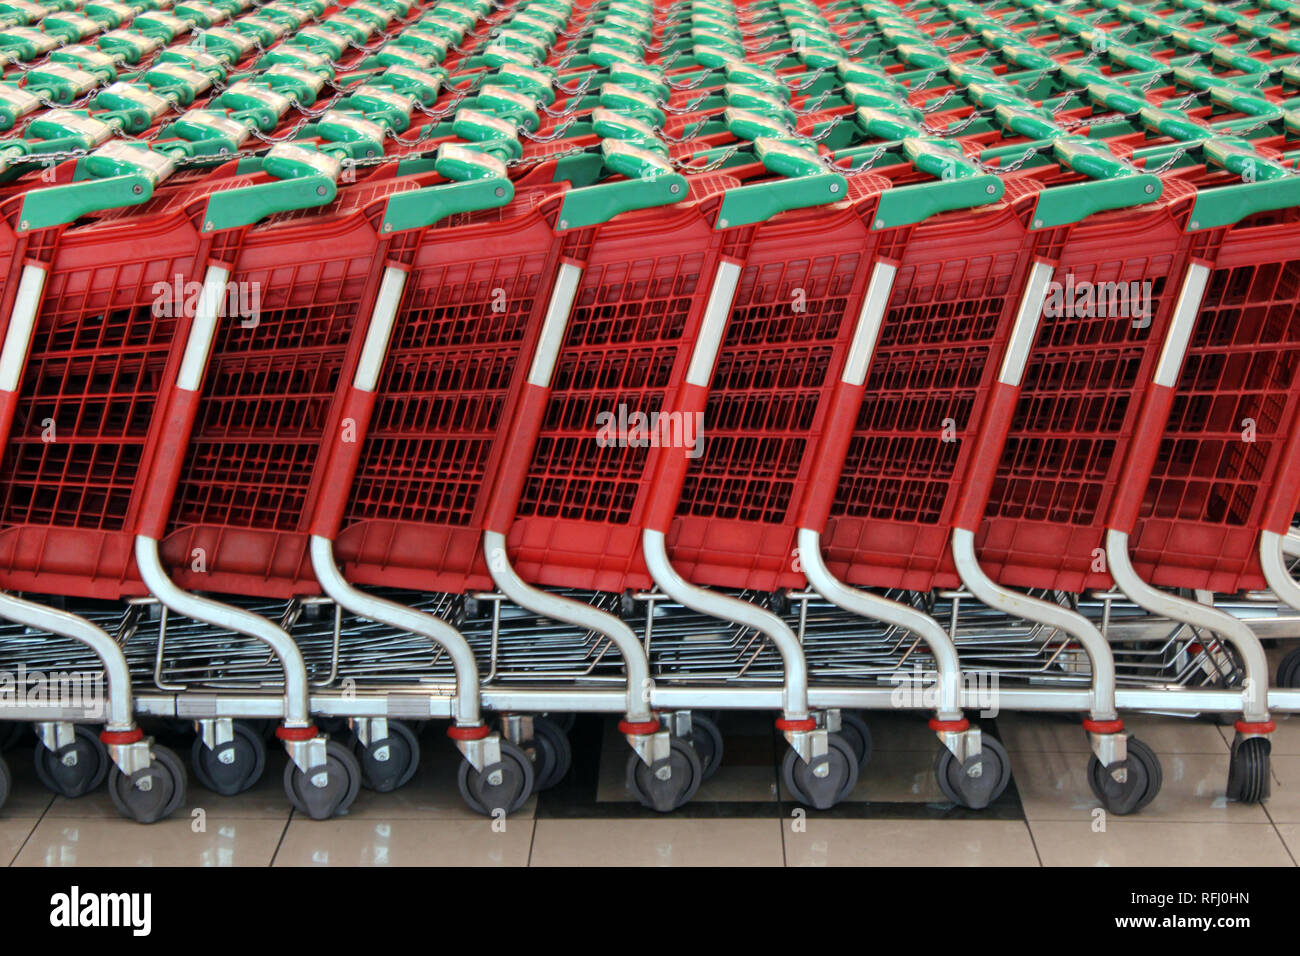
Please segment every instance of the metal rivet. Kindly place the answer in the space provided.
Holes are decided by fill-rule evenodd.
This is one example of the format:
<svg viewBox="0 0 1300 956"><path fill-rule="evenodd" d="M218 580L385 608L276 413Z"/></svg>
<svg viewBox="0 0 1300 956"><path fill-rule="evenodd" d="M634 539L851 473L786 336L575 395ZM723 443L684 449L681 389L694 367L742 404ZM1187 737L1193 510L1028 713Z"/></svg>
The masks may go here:
<svg viewBox="0 0 1300 956"><path fill-rule="evenodd" d="M495 196L500 198L505 196L505 192L504 187L498 186L495 190Z"/></svg>
<svg viewBox="0 0 1300 956"><path fill-rule="evenodd" d="M1034 228L1041 228L1043 225L1043 221L1040 219L1036 219L1034 222Z"/></svg>
<svg viewBox="0 0 1300 956"><path fill-rule="evenodd" d="M676 195L680 190L680 185L676 183L672 183L669 188L670 193Z"/></svg>
<svg viewBox="0 0 1300 956"><path fill-rule="evenodd" d="M838 193L839 189L839 183L830 183L830 192L833 194Z"/></svg>
<svg viewBox="0 0 1300 956"><path fill-rule="evenodd" d="M879 229L884 228L885 224L884 219L877 219L875 222L875 228Z"/></svg>
<svg viewBox="0 0 1300 956"><path fill-rule="evenodd" d="M1199 222L1193 220L1190 224L1190 229L1195 230L1199 228Z"/></svg>
<svg viewBox="0 0 1300 956"><path fill-rule="evenodd" d="M1145 188L1146 193L1150 194L1154 192L1154 184L1148 184Z"/></svg>
<svg viewBox="0 0 1300 956"><path fill-rule="evenodd" d="M720 219L718 223L718 228L725 229L729 226L728 220L724 219Z"/></svg>
<svg viewBox="0 0 1300 956"><path fill-rule="evenodd" d="M995 193L996 189L995 185L991 183L986 186L986 193L991 195Z"/></svg>
<svg viewBox="0 0 1300 956"><path fill-rule="evenodd" d="M137 184L132 187L132 191L134 195L139 195L143 192L143 188L141 185Z"/></svg>
<svg viewBox="0 0 1300 956"><path fill-rule="evenodd" d="M568 228L568 224L567 220L561 219L558 226L562 229Z"/></svg>
<svg viewBox="0 0 1300 956"><path fill-rule="evenodd" d="M212 221L207 221L205 224L205 230L212 230L214 227Z"/></svg>

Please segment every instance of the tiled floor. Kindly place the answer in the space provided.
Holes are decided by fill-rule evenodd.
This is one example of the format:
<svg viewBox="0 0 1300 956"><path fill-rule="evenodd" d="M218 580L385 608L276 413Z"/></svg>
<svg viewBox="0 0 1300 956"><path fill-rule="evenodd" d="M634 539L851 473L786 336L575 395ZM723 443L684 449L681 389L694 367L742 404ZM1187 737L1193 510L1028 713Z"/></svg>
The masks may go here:
<svg viewBox="0 0 1300 956"><path fill-rule="evenodd" d="M721 719L728 749L722 767L687 809L663 818L630 802L623 788L627 749L610 723L581 720L572 734L578 762L565 783L534 800L502 826L466 810L455 785L456 752L433 726L424 736L422 768L413 782L395 794L362 793L348 816L318 823L290 812L282 793L280 759L273 755L261 784L235 799L214 796L192 783L186 808L161 825L143 827L121 820L103 791L77 800L50 797L35 780L29 749L9 753L14 792L0 815L0 858L16 866L143 864L286 866L319 865L656 865L912 865L1023 866L1148 864L1294 866L1300 858L1300 717L1280 721L1274 744L1274 794L1266 807L1231 804L1223 798L1230 730L1202 720L1132 717L1127 726L1160 753L1166 782L1158 799L1137 818L1101 815L1083 777L1088 747L1076 722L1048 716L1003 715L991 726L1012 754L1013 784L1005 796L980 814L950 806L933 781L934 740L916 715L871 714L875 752L849 801L826 814L796 808L778 781L783 746L766 715L728 714Z"/></svg>

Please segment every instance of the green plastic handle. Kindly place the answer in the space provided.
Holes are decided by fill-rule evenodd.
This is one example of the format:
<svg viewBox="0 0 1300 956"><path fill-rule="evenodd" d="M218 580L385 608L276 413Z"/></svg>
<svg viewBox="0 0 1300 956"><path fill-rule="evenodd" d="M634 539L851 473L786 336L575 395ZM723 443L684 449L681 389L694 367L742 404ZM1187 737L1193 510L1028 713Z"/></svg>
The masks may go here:
<svg viewBox="0 0 1300 956"><path fill-rule="evenodd" d="M917 169L936 177L936 181L889 189L880 196L874 228L883 229L916 223L945 211L973 208L998 201L1004 195L1005 185L999 176L986 173L966 157L957 146L945 141L922 137L907 137L902 142L902 151Z"/></svg>
<svg viewBox="0 0 1300 956"><path fill-rule="evenodd" d="M442 184L390 196L387 202L381 229L384 234L428 227L447 217L458 213L482 210L505 205L513 199L515 192L513 184L506 177L493 177Z"/></svg>
<svg viewBox="0 0 1300 956"><path fill-rule="evenodd" d="M212 193L208 200L200 231L207 233L250 225L268 216L278 213L321 206L333 201L337 194L337 180L341 171L340 161L327 154L303 146L282 143L273 147L263 159L263 171L277 177L276 181Z"/></svg>
<svg viewBox="0 0 1300 956"><path fill-rule="evenodd" d="M689 186L685 177L675 172L663 157L628 144L615 141L604 141L602 145L605 165L615 171L636 173L637 177L573 189L565 193L557 224L557 230L566 230L604 223L623 212L673 204L688 198Z"/></svg>
<svg viewBox="0 0 1300 956"><path fill-rule="evenodd" d="M763 137L755 141L755 153L766 168L782 176L780 180L736 187L725 192L715 228L722 229L763 221L787 210L828 204L844 200L847 196L847 180L839 173L828 171L816 154L805 148L774 138Z"/></svg>
<svg viewBox="0 0 1300 956"><path fill-rule="evenodd" d="M1138 172L1118 161L1103 148L1082 137L1062 137L1052 141L1057 160L1075 171L1094 178L1091 182L1053 186L1039 193L1032 223L1034 230L1076 223L1100 211L1138 206L1157 200L1162 193L1162 184L1157 176Z"/></svg>
<svg viewBox="0 0 1300 956"><path fill-rule="evenodd" d="M81 217L95 212L141 204L153 196L154 182L151 176L140 174L130 174L32 190L24 195L19 224L20 231L36 230L70 223Z"/></svg>
<svg viewBox="0 0 1300 956"><path fill-rule="evenodd" d="M1212 164L1243 177L1241 184L1199 190L1188 222L1187 231L1195 231L1229 225L1256 213L1300 205L1300 177L1283 165L1260 155L1244 139L1220 138L1199 144L1208 165Z"/></svg>

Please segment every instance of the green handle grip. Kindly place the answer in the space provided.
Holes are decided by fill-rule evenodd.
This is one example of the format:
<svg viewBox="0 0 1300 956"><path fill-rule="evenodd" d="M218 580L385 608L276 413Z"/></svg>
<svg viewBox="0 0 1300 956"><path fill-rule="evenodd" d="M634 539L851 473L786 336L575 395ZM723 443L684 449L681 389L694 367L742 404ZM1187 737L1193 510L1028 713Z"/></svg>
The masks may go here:
<svg viewBox="0 0 1300 956"><path fill-rule="evenodd" d="M902 141L902 150L917 169L936 177L937 181L893 188L882 194L876 212L875 229L893 228L918 222L946 211L973 208L998 201L1004 194L1005 186L1001 178L983 171L951 143L930 138L908 137Z"/></svg>
<svg viewBox="0 0 1300 956"><path fill-rule="evenodd" d="M154 183L150 176L138 174L130 174L32 190L24 195L19 224L21 230L33 230L71 223L81 217L94 212L140 204L148 200L153 195Z"/></svg>
<svg viewBox="0 0 1300 956"><path fill-rule="evenodd" d="M761 138L755 142L755 153L766 168L782 176L780 180L737 187L725 192L715 228L722 229L763 221L783 211L843 201L847 196L847 180L839 173L827 171L820 158L812 151L774 138Z"/></svg>
<svg viewBox="0 0 1300 956"><path fill-rule="evenodd" d="M431 226L440 220L456 213L475 211L505 205L514 198L514 185L508 179L497 177L442 184L408 192L394 194L388 198L381 227L384 234Z"/></svg>
<svg viewBox="0 0 1300 956"><path fill-rule="evenodd" d="M565 194L557 225L560 231L603 223L624 212L673 204L686 198L690 189L685 177L669 171L647 179L628 179L572 189Z"/></svg>

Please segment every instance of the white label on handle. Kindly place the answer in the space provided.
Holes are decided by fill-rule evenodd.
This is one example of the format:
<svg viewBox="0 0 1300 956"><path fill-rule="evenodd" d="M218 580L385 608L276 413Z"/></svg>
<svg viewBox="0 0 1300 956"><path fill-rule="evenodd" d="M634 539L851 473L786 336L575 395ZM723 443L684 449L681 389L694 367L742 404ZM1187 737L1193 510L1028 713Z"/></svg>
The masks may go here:
<svg viewBox="0 0 1300 956"><path fill-rule="evenodd" d="M698 340L696 344L686 376L686 384L703 387L708 385L716 357L730 312L735 291L741 271L741 264L722 259L711 290Z"/></svg>
<svg viewBox="0 0 1300 956"><path fill-rule="evenodd" d="M28 264L24 268L0 357L0 390L11 392L17 391L20 377L24 366L47 274L45 269L37 265Z"/></svg>
<svg viewBox="0 0 1300 956"><path fill-rule="evenodd" d="M857 387L863 384L877 343L885 312L897 271L897 267L889 263L877 262L871 277L841 379L846 383Z"/></svg>
<svg viewBox="0 0 1300 956"><path fill-rule="evenodd" d="M542 387L548 387L561 346L580 278L583 272L582 268L565 262L560 268L546 314L542 330L528 378L528 383Z"/></svg>
<svg viewBox="0 0 1300 956"><path fill-rule="evenodd" d="M1173 319L1162 349L1153 378L1154 384L1172 388L1176 386L1177 379L1204 296L1210 270L1205 264L1191 263L1177 301Z"/></svg>
<svg viewBox="0 0 1300 956"><path fill-rule="evenodd" d="M385 270L354 379L354 387L361 391L371 392L375 390L385 356L407 276L406 272L390 265Z"/></svg>
<svg viewBox="0 0 1300 956"><path fill-rule="evenodd" d="M1047 262L1035 261L1032 267L998 379L1001 383L1016 386L1020 384L1048 292L1048 286L1055 268Z"/></svg>
<svg viewBox="0 0 1300 956"><path fill-rule="evenodd" d="M207 270L177 379L178 388L189 391L197 391L200 385L224 300L229 271L219 266L210 266Z"/></svg>

